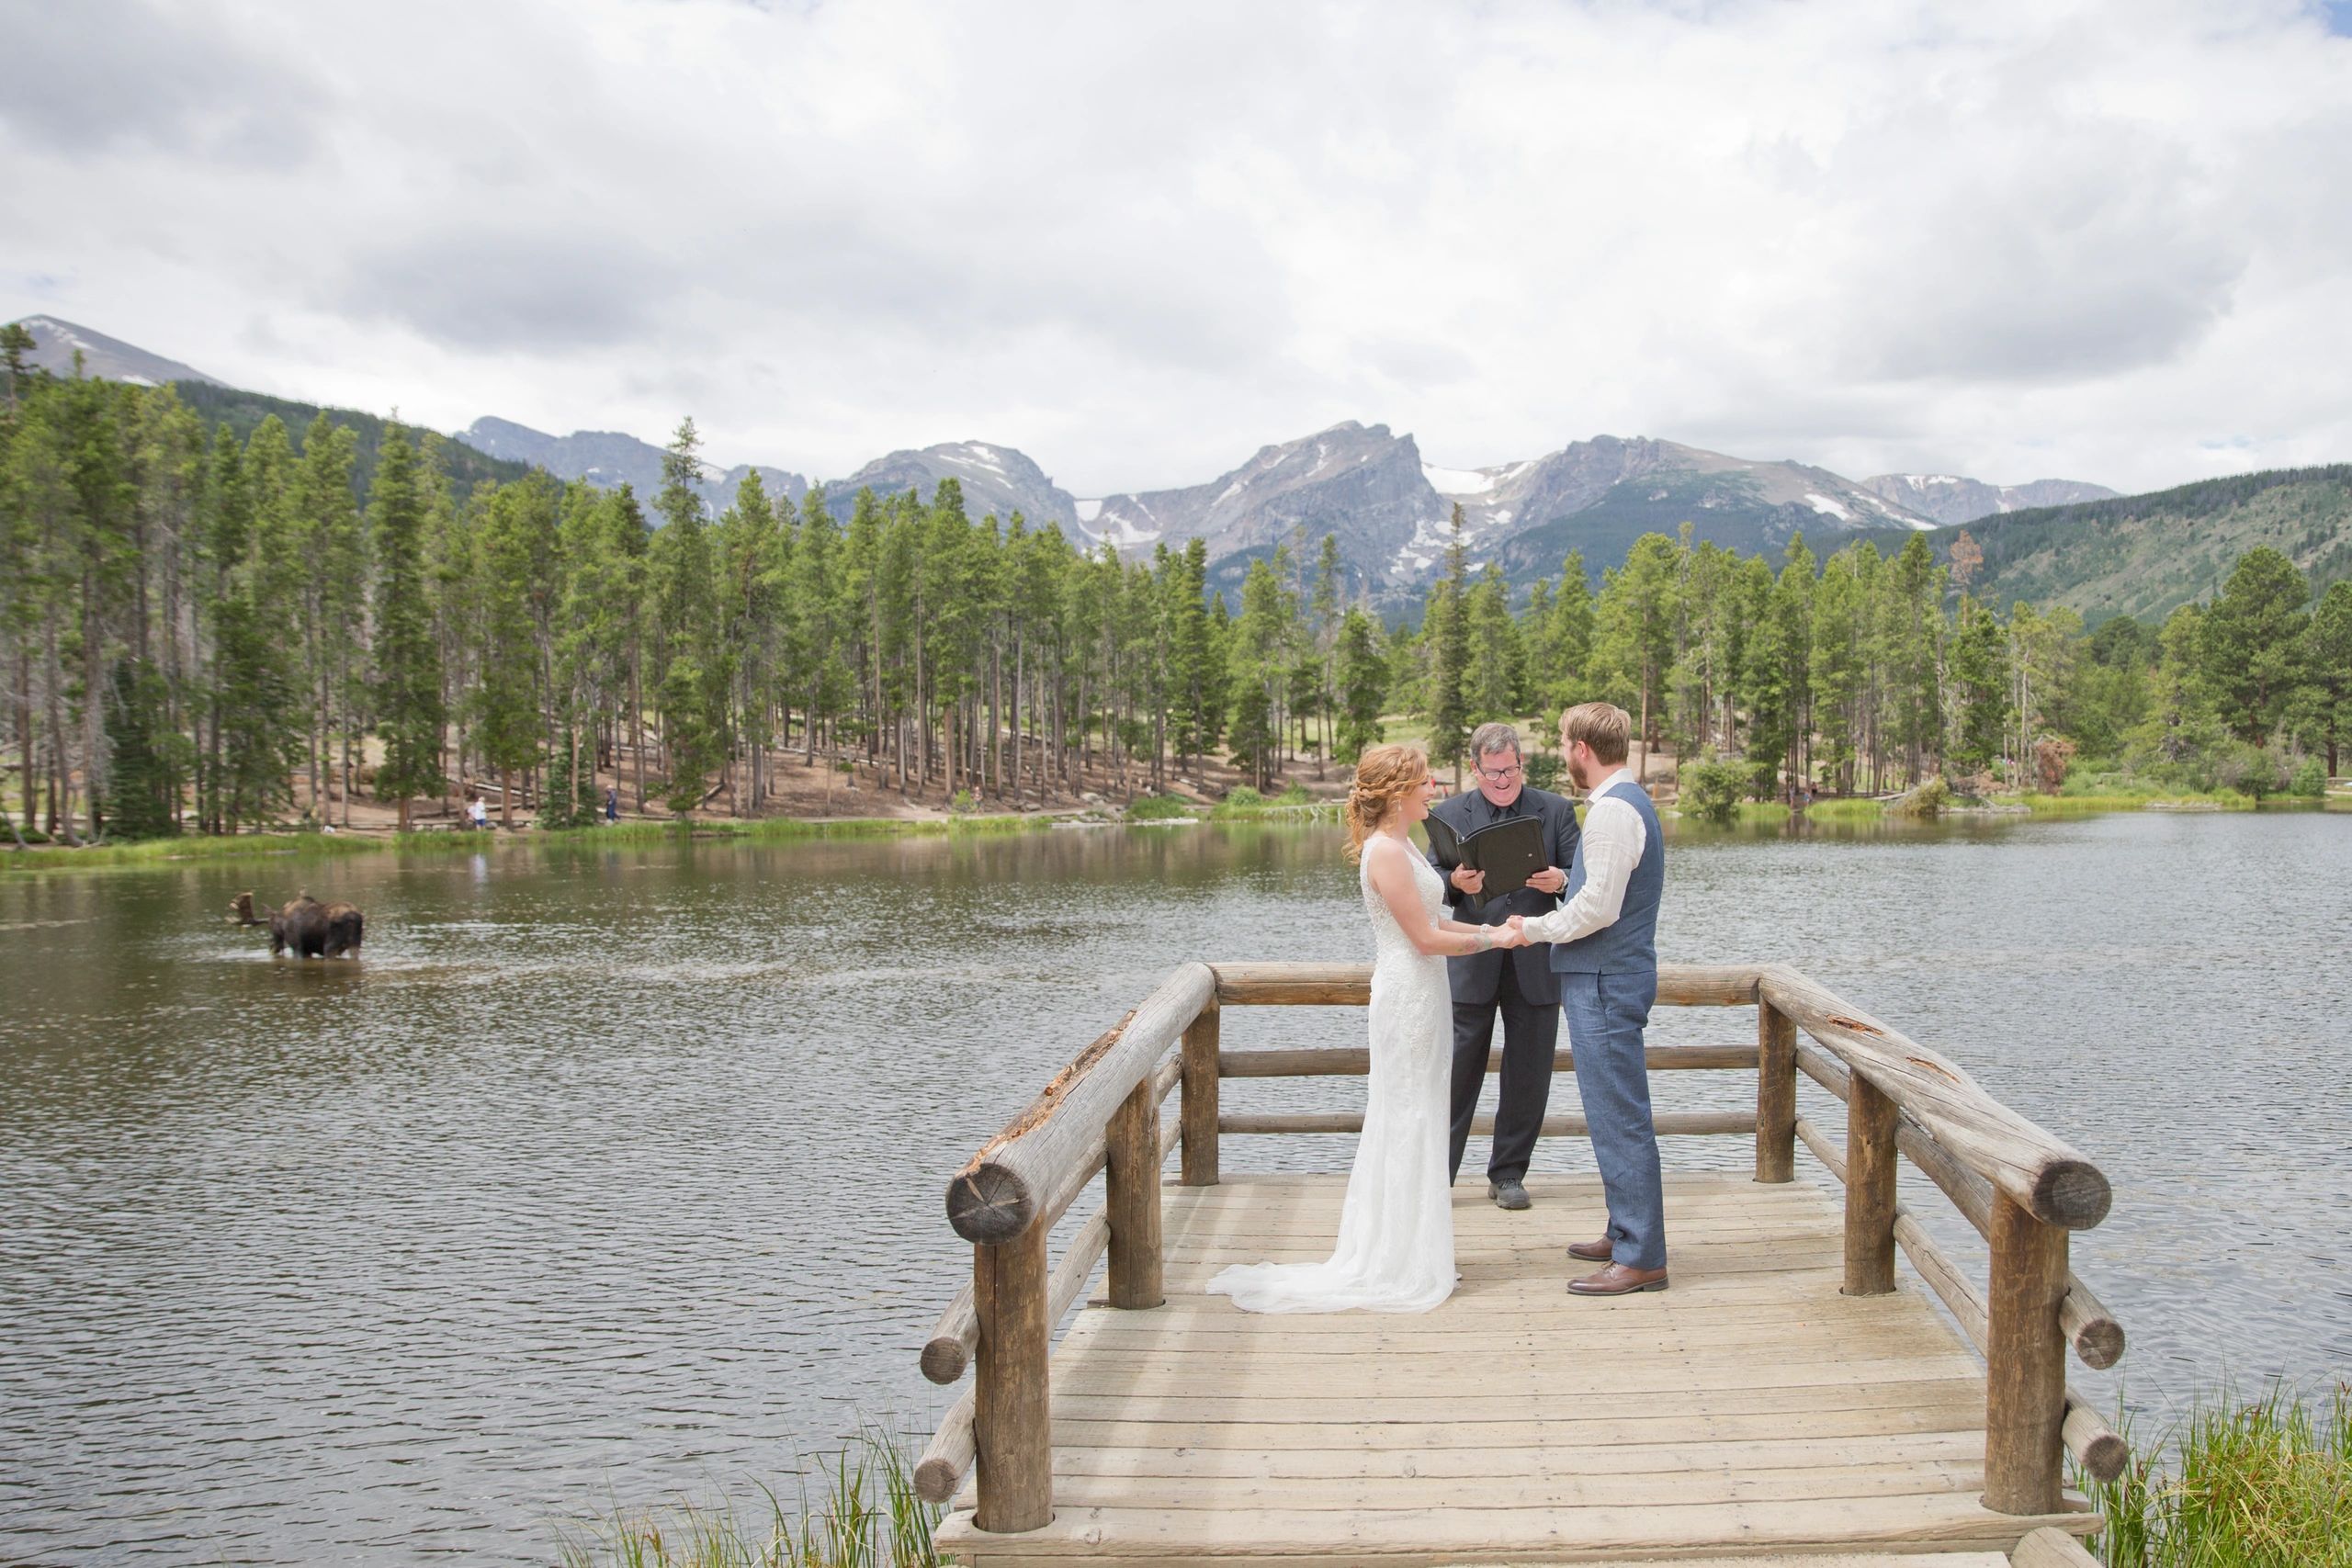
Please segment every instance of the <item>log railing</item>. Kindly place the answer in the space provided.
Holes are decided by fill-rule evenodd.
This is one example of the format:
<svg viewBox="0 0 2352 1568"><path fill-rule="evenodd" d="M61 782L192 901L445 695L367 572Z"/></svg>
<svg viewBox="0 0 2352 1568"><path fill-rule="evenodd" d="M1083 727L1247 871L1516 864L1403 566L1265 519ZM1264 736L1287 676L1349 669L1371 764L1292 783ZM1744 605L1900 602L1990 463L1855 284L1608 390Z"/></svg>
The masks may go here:
<svg viewBox="0 0 2352 1568"><path fill-rule="evenodd" d="M1757 1181L1792 1181L1799 1141L1845 1186L1844 1292L1856 1296L1891 1292L1900 1249L1986 1359L1986 1506L2006 1514L2045 1514L2060 1507L2067 1450L2099 1480L2114 1479L2129 1456L2121 1440L2064 1382L2066 1348L2093 1369L2111 1366L2123 1351L2123 1330L2067 1266L2067 1234L2098 1224L2110 1205L2109 1181L2084 1156L1991 1098L1956 1066L1783 965L1660 966L1658 1006L1756 1008L1756 1044L1650 1047L1650 1070L1755 1070L1758 1083L1754 1111L1658 1113L1659 1134L1753 1136ZM1148 1310L1163 1301L1159 1172L1179 1144L1183 1185L1216 1184L1223 1135L1360 1132L1360 1114L1240 1114L1221 1110L1223 1078L1364 1075L1364 1048L1223 1050L1219 1021L1227 1006L1366 1005L1369 964L1182 964L1134 1012L1088 1047L949 1182L948 1220L974 1251L973 1282L944 1312L921 1356L927 1377L949 1384L972 1369L972 1386L952 1405L916 1468L919 1494L944 1504L977 1468L977 1528L996 1533L1036 1529L1053 1517L1048 1361L1052 1332L1108 1252L1105 1300L1114 1309ZM1922 1170L1988 1241L1987 1289L1981 1292L1895 1199L1898 1156ZM1847 1104L1842 1148L1797 1111L1800 1071ZM1104 1203L1049 1261L1047 1235L1098 1173L1104 1177ZM1546 1134L1583 1134L1582 1116L1547 1116ZM1163 1129L1159 1108L1181 1087L1179 1115ZM1559 1051L1555 1071L1573 1072L1573 1047Z"/></svg>

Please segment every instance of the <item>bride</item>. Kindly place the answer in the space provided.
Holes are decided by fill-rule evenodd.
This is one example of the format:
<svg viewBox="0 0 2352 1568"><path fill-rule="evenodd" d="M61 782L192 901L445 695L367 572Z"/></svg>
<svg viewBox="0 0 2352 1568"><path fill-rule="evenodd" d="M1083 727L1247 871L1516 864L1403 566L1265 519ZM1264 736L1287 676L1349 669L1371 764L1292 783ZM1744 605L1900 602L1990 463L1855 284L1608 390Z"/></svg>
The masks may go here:
<svg viewBox="0 0 2352 1568"><path fill-rule="evenodd" d="M1252 1312L1428 1311L1449 1298L1456 1278L1447 1167L1453 1015L1445 957L1519 945L1522 940L1512 928L1476 926L1439 918L1443 883L1406 836L1441 791L1419 751L1398 744L1366 749L1346 804L1350 857L1361 862L1360 882L1376 947L1369 1005L1370 1082L1363 1130L1343 1202L1336 1249L1319 1263L1238 1265L1223 1270L1206 1287Z"/></svg>

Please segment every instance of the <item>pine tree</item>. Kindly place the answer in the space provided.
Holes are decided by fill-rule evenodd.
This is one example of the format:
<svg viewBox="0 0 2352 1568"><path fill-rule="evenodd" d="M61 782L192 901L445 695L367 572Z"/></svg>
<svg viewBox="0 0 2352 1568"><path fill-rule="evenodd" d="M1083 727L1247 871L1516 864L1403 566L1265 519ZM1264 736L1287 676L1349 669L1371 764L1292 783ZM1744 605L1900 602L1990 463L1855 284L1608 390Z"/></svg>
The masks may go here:
<svg viewBox="0 0 2352 1568"><path fill-rule="evenodd" d="M669 772L667 804L680 818L690 818L727 756L726 700L730 673L718 637L715 580L709 535L697 486L702 477L698 437L691 418L680 424L663 457L663 485L656 504L665 522L654 540L650 566L655 595L656 698Z"/></svg>
<svg viewBox="0 0 2352 1568"><path fill-rule="evenodd" d="M1571 550L1564 559L1561 578L1537 632L1533 671L1537 704L1548 711L1561 710L1592 695L1590 664L1595 628L1595 606L1582 552Z"/></svg>
<svg viewBox="0 0 2352 1568"><path fill-rule="evenodd" d="M1518 626L1510 614L1507 586L1498 569L1490 563L1468 596L1466 617L1467 661L1463 681L1468 722L1510 721L1521 713L1527 659Z"/></svg>
<svg viewBox="0 0 2352 1568"><path fill-rule="evenodd" d="M481 630L476 679L468 705L474 754L500 775L502 825L513 829L517 773L540 762L544 738L538 617L532 611L548 593L560 496L556 481L542 472L501 488L489 499L480 536Z"/></svg>
<svg viewBox="0 0 2352 1568"><path fill-rule="evenodd" d="M1229 736L1232 766L1248 771L1254 786L1261 791L1270 786L1275 740L1265 682L1244 666L1243 678L1239 679Z"/></svg>
<svg viewBox="0 0 2352 1568"><path fill-rule="evenodd" d="M112 665L105 692L105 724L111 759L107 815L112 835L131 840L177 836L180 830L178 771L173 759L180 739L169 724L164 681L158 671L145 662L124 658Z"/></svg>
<svg viewBox="0 0 2352 1568"><path fill-rule="evenodd" d="M1430 651L1427 708L1430 717L1432 768L1452 767L1456 790L1462 784L1461 761L1473 719L1472 694L1467 688L1471 631L1463 512L1460 502L1453 503L1445 577L1432 589L1424 616L1422 637Z"/></svg>
<svg viewBox="0 0 2352 1568"><path fill-rule="evenodd" d="M1859 706L1865 676L1868 611L1850 552L1871 547L1859 542L1828 557L1814 596L1809 679L1814 693L1815 723L1823 742L1821 761L1828 766L1831 786L1840 795L1853 793L1860 724Z"/></svg>
<svg viewBox="0 0 2352 1568"><path fill-rule="evenodd" d="M1943 575L1922 535L1912 534L1894 564L1891 579L1888 660L1895 743L1904 749L1906 782L1916 783L1937 759L1944 727L1941 659Z"/></svg>
<svg viewBox="0 0 2352 1568"><path fill-rule="evenodd" d="M1596 662L1609 676L1604 693L1633 712L1636 722L1637 777L1645 779L1654 719L1663 714L1666 683L1675 660L1674 635L1679 564L1676 540L1649 532L1636 540L1623 567L1607 576L1597 610Z"/></svg>
<svg viewBox="0 0 2352 1568"><path fill-rule="evenodd" d="M2316 739L2324 750L2326 774L2338 777L2342 749L2352 737L2352 581L2339 581L2329 587L2307 625L2303 658L2306 679L2301 705L2304 734Z"/></svg>
<svg viewBox="0 0 2352 1568"><path fill-rule="evenodd" d="M2222 720L2241 741L2258 746L2269 742L2285 718L2296 690L2310 589L2305 579L2286 557L2269 547L2256 547L2239 559L2204 619L2205 682L2220 701Z"/></svg>
<svg viewBox="0 0 2352 1568"><path fill-rule="evenodd" d="M1951 762L1971 775L1986 772L1999 754L2009 714L2002 631L1990 609L1962 595L1951 647L1951 678L1958 716L1958 736L1949 753Z"/></svg>
<svg viewBox="0 0 2352 1568"><path fill-rule="evenodd" d="M401 831L409 829L413 798L438 794L447 787L441 763L445 720L439 649L435 640L424 572L424 541L425 502L414 452L403 427L389 424L379 450L368 519L376 570L373 658L376 731L383 741L384 756L376 776L376 795L398 802Z"/></svg>
<svg viewBox="0 0 2352 1568"><path fill-rule="evenodd" d="M1378 626L1362 609L1351 607L1344 615L1338 637L1340 715L1334 754L1342 761L1354 762L1365 747L1381 743L1385 734L1380 716L1390 676L1379 645Z"/></svg>

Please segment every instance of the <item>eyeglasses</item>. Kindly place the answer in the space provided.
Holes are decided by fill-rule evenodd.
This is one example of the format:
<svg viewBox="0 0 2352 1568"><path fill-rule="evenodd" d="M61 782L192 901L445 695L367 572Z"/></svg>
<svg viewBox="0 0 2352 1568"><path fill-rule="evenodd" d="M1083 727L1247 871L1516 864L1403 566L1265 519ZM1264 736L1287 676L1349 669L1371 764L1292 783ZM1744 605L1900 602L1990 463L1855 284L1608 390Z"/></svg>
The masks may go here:
<svg viewBox="0 0 2352 1568"><path fill-rule="evenodd" d="M1521 775L1523 771L1522 765L1514 764L1501 769L1478 768L1475 770L1480 776L1494 784L1500 784Z"/></svg>

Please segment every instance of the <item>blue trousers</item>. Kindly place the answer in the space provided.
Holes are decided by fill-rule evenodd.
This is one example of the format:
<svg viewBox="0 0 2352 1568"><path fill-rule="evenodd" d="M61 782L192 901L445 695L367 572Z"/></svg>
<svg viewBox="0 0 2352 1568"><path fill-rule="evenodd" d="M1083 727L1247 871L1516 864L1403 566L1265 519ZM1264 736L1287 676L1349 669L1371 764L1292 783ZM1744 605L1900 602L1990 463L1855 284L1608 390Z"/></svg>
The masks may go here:
<svg viewBox="0 0 2352 1568"><path fill-rule="evenodd" d="M1574 1059L1575 1076L1605 1194L1614 1262L1652 1270L1666 1266L1661 1166L1656 1141L1645 1059L1644 1031L1657 991L1656 972L1602 974L1560 973L1562 1009Z"/></svg>

